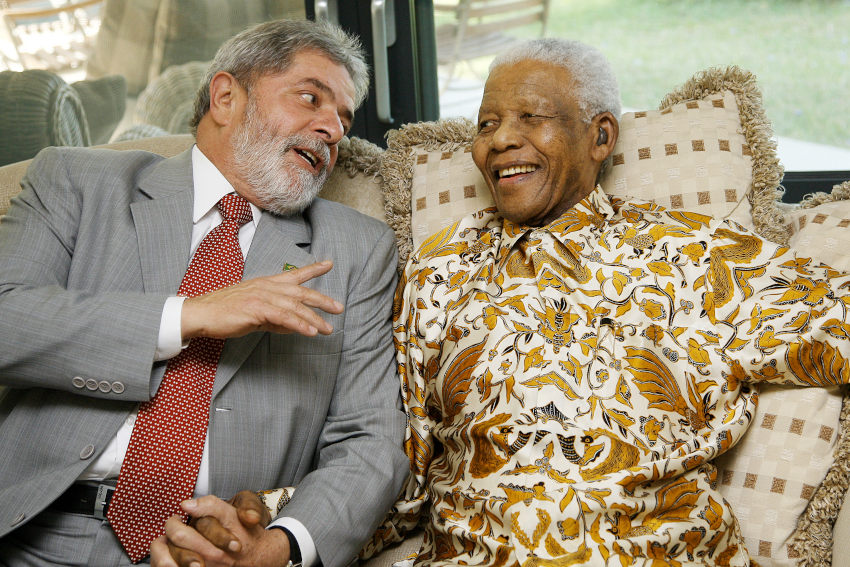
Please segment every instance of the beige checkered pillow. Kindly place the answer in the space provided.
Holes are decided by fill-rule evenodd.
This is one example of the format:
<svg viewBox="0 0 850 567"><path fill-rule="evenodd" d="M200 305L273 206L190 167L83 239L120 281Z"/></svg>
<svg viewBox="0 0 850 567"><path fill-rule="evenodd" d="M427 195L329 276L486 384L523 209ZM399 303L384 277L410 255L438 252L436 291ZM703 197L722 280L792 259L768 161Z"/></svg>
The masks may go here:
<svg viewBox="0 0 850 567"><path fill-rule="evenodd" d="M695 210L720 218L731 218L748 227L753 227L748 196L752 175L752 153L743 133L739 107L733 92L728 90L711 94L700 100L688 100L654 111L627 112L620 118L620 135L612 156L611 167L601 182L607 194L652 200L668 208Z"/></svg>
<svg viewBox="0 0 850 567"><path fill-rule="evenodd" d="M762 567L796 567L803 553L795 546L789 546L797 528L799 518L810 504L833 463L839 439L839 418L842 406L842 393L840 389L800 388L762 385L758 410L748 433L737 446L716 461L719 471L719 490L730 503L740 523L746 546L751 556ZM831 551L831 531L826 545Z"/></svg>

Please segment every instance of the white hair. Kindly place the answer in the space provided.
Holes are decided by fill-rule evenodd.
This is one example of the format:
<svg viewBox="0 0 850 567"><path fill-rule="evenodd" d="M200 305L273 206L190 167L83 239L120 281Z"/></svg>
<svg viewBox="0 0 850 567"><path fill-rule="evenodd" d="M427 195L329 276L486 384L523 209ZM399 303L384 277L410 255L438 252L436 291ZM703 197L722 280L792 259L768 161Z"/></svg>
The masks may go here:
<svg viewBox="0 0 850 567"><path fill-rule="evenodd" d="M617 81L609 62L601 52L593 47L574 40L551 38L544 38L529 41L511 49L495 58L490 65L490 71L502 65L512 64L525 60L536 60L561 66L569 72L574 80L573 93L583 114L582 118L585 123L589 123L593 117L603 112L610 112L619 120L621 113L621 106Z"/></svg>

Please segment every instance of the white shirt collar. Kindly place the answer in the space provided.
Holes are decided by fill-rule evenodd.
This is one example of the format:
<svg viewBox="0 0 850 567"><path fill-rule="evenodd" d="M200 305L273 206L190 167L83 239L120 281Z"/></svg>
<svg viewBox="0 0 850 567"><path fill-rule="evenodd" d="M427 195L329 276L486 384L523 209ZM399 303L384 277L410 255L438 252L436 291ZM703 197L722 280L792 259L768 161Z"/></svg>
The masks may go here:
<svg viewBox="0 0 850 567"><path fill-rule="evenodd" d="M223 196L236 191L224 176L195 144L192 149L192 161L194 186L193 223L196 223L214 208ZM262 209L249 202L251 207L254 227L258 224L262 211Z"/></svg>

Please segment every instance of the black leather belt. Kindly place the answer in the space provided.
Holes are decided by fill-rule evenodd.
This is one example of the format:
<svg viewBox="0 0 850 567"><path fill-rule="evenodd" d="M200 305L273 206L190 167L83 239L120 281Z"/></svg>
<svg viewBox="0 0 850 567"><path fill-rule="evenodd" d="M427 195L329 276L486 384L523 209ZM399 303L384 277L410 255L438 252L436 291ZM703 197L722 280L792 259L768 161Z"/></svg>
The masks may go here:
<svg viewBox="0 0 850 567"><path fill-rule="evenodd" d="M106 520L106 514L115 486L107 484L97 484L75 483L71 487L52 503L51 507L62 512L78 514L89 515L102 520Z"/></svg>

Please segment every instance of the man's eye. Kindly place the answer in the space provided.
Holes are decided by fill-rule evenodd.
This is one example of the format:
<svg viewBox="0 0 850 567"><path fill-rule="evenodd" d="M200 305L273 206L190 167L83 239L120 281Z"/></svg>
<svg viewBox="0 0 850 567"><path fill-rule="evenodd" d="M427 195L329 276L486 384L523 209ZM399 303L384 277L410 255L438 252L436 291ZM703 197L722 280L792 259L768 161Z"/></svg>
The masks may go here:
<svg viewBox="0 0 850 567"><path fill-rule="evenodd" d="M484 120L479 122L479 131L482 131L493 127L494 123L494 121L490 120Z"/></svg>
<svg viewBox="0 0 850 567"><path fill-rule="evenodd" d="M318 99L316 95L312 93L306 92L301 94L302 98L306 101L311 104L315 104L316 103Z"/></svg>

